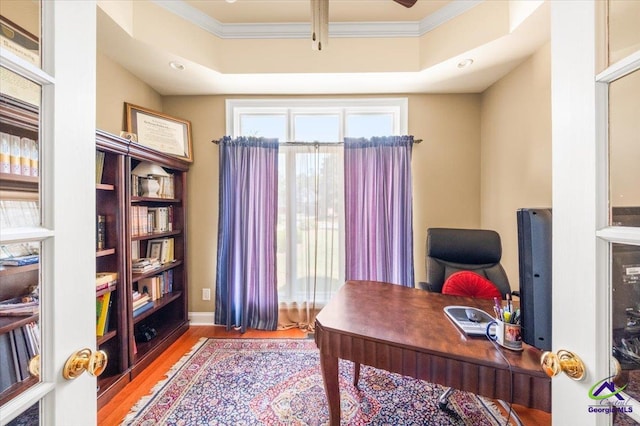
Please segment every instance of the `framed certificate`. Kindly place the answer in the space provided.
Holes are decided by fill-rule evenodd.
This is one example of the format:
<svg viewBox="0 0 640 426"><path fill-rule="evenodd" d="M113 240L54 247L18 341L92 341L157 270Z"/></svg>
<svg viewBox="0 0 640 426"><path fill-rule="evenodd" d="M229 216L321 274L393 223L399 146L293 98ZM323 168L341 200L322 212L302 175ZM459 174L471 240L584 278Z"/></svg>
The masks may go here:
<svg viewBox="0 0 640 426"><path fill-rule="evenodd" d="M191 125L189 121L173 117L160 112L155 111L128 103L125 103L126 131L137 136L137 143L166 154L172 155L183 159L190 162L193 161L192 154Z"/></svg>

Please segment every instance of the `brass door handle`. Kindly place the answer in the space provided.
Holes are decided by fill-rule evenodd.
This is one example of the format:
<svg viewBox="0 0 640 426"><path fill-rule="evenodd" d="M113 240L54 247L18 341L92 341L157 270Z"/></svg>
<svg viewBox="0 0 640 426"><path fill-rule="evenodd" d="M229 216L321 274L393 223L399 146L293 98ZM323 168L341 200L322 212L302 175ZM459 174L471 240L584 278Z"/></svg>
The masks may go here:
<svg viewBox="0 0 640 426"><path fill-rule="evenodd" d="M578 381L583 379L586 374L586 369L582 360L575 354L566 350L559 350L557 354L549 351L543 353L540 362L544 371L549 377L553 377L559 374L561 371L571 378Z"/></svg>
<svg viewBox="0 0 640 426"><path fill-rule="evenodd" d="M93 352L89 348L85 348L76 352L69 357L66 362L63 371L63 377L68 380L74 379L82 374L85 370L90 374L94 376L99 376L106 368L108 361L108 357L105 351L100 350Z"/></svg>

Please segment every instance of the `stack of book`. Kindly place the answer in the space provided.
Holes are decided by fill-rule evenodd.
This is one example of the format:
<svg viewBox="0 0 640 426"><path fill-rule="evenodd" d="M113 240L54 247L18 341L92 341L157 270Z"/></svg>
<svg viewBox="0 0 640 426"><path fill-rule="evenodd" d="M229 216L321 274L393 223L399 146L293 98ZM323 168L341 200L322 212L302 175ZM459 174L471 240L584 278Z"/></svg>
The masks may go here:
<svg viewBox="0 0 640 426"><path fill-rule="evenodd" d="M96 272L96 291L103 290L112 286L116 284L118 277L118 272Z"/></svg>
<svg viewBox="0 0 640 426"><path fill-rule="evenodd" d="M11 257L0 260L0 265L7 266L23 266L28 265L35 264L39 262L39 254L29 254L31 255L17 256Z"/></svg>
<svg viewBox="0 0 640 426"><path fill-rule="evenodd" d="M147 272L155 269L161 266L159 259L155 258L139 258L137 259L132 259L132 272L138 274Z"/></svg>
<svg viewBox="0 0 640 426"><path fill-rule="evenodd" d="M145 293L141 293L135 290L132 294L132 301L133 317L137 316L149 309L153 308L153 303L149 294Z"/></svg>
<svg viewBox="0 0 640 426"><path fill-rule="evenodd" d="M17 297L0 302L0 316L28 316L36 314L39 312L39 300L31 296L25 296L23 297Z"/></svg>

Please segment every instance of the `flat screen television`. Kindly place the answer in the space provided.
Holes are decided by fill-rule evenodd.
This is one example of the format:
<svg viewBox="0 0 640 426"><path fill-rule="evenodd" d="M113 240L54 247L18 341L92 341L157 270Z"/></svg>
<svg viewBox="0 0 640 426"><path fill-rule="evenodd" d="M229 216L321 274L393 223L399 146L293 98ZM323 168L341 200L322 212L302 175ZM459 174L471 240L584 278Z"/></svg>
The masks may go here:
<svg viewBox="0 0 640 426"><path fill-rule="evenodd" d="M523 208L517 210L517 216L519 267L519 289L521 314L522 336L524 342L542 350L551 350L552 338L552 216L550 208Z"/></svg>

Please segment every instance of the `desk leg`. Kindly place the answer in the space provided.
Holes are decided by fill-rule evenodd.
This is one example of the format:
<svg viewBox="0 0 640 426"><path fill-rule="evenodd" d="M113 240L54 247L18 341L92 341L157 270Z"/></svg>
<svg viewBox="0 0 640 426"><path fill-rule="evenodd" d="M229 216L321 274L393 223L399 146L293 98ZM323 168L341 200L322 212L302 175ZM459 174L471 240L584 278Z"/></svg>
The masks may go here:
<svg viewBox="0 0 640 426"><path fill-rule="evenodd" d="M322 374L329 407L330 421L331 426L340 426L340 396L338 376L338 358L321 352L320 353L320 361Z"/></svg>
<svg viewBox="0 0 640 426"><path fill-rule="evenodd" d="M356 362L354 362L354 373L353 384L356 389L360 389L358 387L359 378L360 376L360 370L361 364Z"/></svg>

